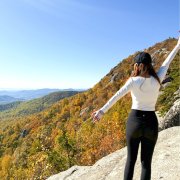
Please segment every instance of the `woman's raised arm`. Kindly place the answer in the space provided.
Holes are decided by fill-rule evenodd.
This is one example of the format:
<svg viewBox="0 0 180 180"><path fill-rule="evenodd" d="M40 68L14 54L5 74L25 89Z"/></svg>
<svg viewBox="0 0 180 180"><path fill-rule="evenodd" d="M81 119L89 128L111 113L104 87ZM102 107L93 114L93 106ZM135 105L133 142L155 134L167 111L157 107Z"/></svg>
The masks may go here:
<svg viewBox="0 0 180 180"><path fill-rule="evenodd" d="M179 36L178 42L177 44L165 60L158 71L157 74L160 79L161 83L165 77L166 74L170 64L179 50L180 48L180 38Z"/></svg>

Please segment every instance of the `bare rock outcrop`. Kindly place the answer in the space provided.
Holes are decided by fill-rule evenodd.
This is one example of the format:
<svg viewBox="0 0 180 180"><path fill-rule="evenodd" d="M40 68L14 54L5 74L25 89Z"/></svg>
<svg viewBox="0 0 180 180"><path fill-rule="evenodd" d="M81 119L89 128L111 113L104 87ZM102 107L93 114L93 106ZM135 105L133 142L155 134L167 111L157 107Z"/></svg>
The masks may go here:
<svg viewBox="0 0 180 180"><path fill-rule="evenodd" d="M174 103L173 105L167 113L163 119L162 117L160 121L159 119L159 131L164 130L162 129L166 129L170 127L176 126L180 126L180 99L177 99Z"/></svg>
<svg viewBox="0 0 180 180"><path fill-rule="evenodd" d="M158 118L159 126L159 131L161 131L170 127L176 126L180 126L180 87L174 94L173 99L175 100L172 107L169 110L164 117L161 117L158 112L157 110L156 114Z"/></svg>
<svg viewBox="0 0 180 180"><path fill-rule="evenodd" d="M163 180L170 180L168 179L176 180L180 180L179 168L180 170L180 143L179 145L180 139L180 126L175 126L177 127L172 127L165 130L159 132L157 143L155 147L154 153L152 161L152 174L151 179L154 180L162 179ZM127 147L124 148L112 153L96 162L93 166L74 166L69 169L68 170L52 176L47 179L50 180L106 180L123 180L123 176L125 164L127 156ZM139 148L138 156L134 171L134 176L133 180L140 180L141 168L140 156L141 146Z"/></svg>

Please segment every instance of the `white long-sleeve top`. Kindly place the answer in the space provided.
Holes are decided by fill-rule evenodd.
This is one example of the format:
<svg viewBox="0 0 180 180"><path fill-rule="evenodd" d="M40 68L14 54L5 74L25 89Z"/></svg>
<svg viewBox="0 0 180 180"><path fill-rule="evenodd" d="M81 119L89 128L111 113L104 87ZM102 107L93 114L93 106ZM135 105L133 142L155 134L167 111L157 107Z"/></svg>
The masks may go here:
<svg viewBox="0 0 180 180"><path fill-rule="evenodd" d="M157 100L159 92L160 86L159 82L152 76L148 77L150 78L146 78L139 76L135 76L137 77L130 77L122 87L116 92L114 96L111 97L108 101L100 110L104 112L104 113L108 111L118 100L129 92L131 92L132 101L132 105L131 109L143 110L148 111L155 111L155 107ZM160 68L157 73L158 76L161 82L162 82L166 74L168 69L171 62L174 58L180 48L180 44L177 44L165 60Z"/></svg>

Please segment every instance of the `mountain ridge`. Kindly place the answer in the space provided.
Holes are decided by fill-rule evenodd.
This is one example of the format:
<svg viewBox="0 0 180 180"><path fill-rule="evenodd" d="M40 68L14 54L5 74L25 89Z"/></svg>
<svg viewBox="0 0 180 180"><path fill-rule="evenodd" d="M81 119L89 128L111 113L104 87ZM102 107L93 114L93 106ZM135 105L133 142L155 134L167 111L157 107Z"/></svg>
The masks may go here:
<svg viewBox="0 0 180 180"><path fill-rule="evenodd" d="M6 117L17 116L21 116L28 115L40 112L49 107L53 104L62 99L68 97L72 96L78 93L81 93L78 91L56 91L42 97L33 99L28 101L20 102L14 102L10 104L0 105L0 119L2 119L2 116Z"/></svg>
<svg viewBox="0 0 180 180"><path fill-rule="evenodd" d="M0 96L5 96L3 95L11 96L15 98L19 98L25 100L29 100L41 97L49 94L50 93L60 91L83 91L86 89L75 89L71 88L63 89L55 89L45 88L41 88L43 89L39 89L25 90L0 90Z"/></svg>
<svg viewBox="0 0 180 180"><path fill-rule="evenodd" d="M6 95L0 95L0 105L3 104L11 103L17 101L23 101L24 99L17 98Z"/></svg>

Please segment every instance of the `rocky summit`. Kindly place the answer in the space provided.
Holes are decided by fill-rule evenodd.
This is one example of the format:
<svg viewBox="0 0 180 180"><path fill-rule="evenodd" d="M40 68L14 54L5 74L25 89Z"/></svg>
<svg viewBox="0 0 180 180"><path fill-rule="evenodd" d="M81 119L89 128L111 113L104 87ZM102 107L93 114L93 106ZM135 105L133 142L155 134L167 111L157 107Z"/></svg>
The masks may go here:
<svg viewBox="0 0 180 180"><path fill-rule="evenodd" d="M151 180L168 180L170 179L175 180L180 180L179 168L180 170L180 143L179 145L180 139L180 126L175 126L177 127L172 127L159 132L157 143L154 152L152 162L152 169ZM127 147L126 147L114 152L98 161L92 166L74 166L69 169L58 174L52 176L47 179L50 180L123 180L123 176L127 155ZM140 155L141 147L139 146L138 158L137 159L134 171L134 176L133 180L140 180L141 168Z"/></svg>

